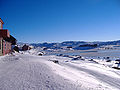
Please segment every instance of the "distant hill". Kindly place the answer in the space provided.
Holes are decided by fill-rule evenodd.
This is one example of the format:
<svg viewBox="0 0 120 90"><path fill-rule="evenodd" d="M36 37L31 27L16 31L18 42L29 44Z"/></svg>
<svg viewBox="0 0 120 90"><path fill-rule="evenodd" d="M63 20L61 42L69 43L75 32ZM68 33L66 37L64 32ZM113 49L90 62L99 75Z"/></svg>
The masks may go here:
<svg viewBox="0 0 120 90"><path fill-rule="evenodd" d="M100 46L103 45L120 45L120 40L116 41L112 41L100 42L92 42L78 41L67 41L60 43L46 43L48 42L42 43L38 43L36 44L37 43L33 43L30 45L41 46L52 46L56 45L63 46L73 46L87 44L99 44Z"/></svg>
<svg viewBox="0 0 120 90"><path fill-rule="evenodd" d="M92 45L97 44L97 47L105 45L120 45L120 40L116 41L112 41L102 42L92 42L78 41L67 41L60 43L50 43L44 42L46 43L34 43L30 44L33 45L35 47L41 47L54 48L52 49L57 48L55 49L65 47L71 46L69 47L75 48L80 47L82 45L89 45L87 44Z"/></svg>
<svg viewBox="0 0 120 90"><path fill-rule="evenodd" d="M70 47L74 49L83 49L85 47L87 49L89 49L90 47L90 49L98 47L105 45L120 45L120 40L116 41L112 41L100 42L92 42L78 41L65 41L61 43L46 43L48 42L42 43L35 43L29 44L35 47L44 47L52 49L60 49L66 47L70 48ZM19 45L22 44L22 45L26 43L18 43Z"/></svg>

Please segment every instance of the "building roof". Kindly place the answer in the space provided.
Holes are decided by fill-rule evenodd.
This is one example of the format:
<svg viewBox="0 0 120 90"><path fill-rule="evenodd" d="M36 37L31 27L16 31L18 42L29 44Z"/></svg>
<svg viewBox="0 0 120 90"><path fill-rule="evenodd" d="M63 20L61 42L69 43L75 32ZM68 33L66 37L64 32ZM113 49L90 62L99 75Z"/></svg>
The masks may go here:
<svg viewBox="0 0 120 90"><path fill-rule="evenodd" d="M5 23L3 21L0 17L0 21L3 25Z"/></svg>
<svg viewBox="0 0 120 90"><path fill-rule="evenodd" d="M10 36L10 37L3 38L3 40L4 40L11 43L12 45L16 45L17 40L11 35Z"/></svg>
<svg viewBox="0 0 120 90"><path fill-rule="evenodd" d="M7 38L5 37L10 37L10 34L8 30L6 29L0 29L0 37Z"/></svg>

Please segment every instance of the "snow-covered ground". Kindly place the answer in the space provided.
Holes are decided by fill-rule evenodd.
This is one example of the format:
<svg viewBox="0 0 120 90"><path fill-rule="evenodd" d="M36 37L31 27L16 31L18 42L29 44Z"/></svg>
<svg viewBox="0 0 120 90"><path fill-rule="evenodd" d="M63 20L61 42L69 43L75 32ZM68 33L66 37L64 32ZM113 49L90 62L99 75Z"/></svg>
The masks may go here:
<svg viewBox="0 0 120 90"><path fill-rule="evenodd" d="M35 52L33 54L33 51L30 51L25 53L19 54L10 55L2 56L0 58L0 90L120 90L120 71L115 69L113 69L104 65L95 63L87 60L71 60L71 58L62 57L54 56L41 56L33 55ZM54 63L54 62L52 62L56 60L60 63ZM30 52L32 52L32 56L30 53Z"/></svg>

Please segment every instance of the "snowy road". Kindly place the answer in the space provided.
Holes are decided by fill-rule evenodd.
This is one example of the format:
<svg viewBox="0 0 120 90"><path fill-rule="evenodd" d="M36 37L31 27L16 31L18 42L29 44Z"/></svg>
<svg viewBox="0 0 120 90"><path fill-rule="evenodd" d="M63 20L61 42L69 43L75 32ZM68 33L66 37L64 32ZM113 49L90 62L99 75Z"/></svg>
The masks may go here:
<svg viewBox="0 0 120 90"><path fill-rule="evenodd" d="M61 64L56 64L48 60L52 59L56 59L56 55L55 57L47 56L35 56L27 54L17 54L14 56L10 56L0 57L0 90L119 90L120 88L120 80L117 78L113 78L97 72L93 70L87 69L81 67L77 67L77 66L71 63L67 63L63 62L62 61L63 58L59 58L57 59L61 60ZM104 85L104 83L106 83L109 85ZM114 89L112 88L115 87ZM73 69L70 69L71 68ZM95 80L96 79L98 80ZM110 86L112 87L109 87Z"/></svg>
<svg viewBox="0 0 120 90"><path fill-rule="evenodd" d="M68 80L61 77L51 72L50 68L46 65L43 62L42 64L42 59L41 59L37 57L26 55L20 55L16 56L8 56L1 59L0 60L0 90L78 90L82 89L78 86L77 86ZM83 88L82 90L84 90Z"/></svg>

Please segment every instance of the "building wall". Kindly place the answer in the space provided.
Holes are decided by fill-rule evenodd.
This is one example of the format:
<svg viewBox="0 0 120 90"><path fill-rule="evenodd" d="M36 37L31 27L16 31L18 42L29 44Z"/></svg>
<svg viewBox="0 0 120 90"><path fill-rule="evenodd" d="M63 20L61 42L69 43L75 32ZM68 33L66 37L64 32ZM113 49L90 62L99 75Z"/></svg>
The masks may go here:
<svg viewBox="0 0 120 90"><path fill-rule="evenodd" d="M11 43L4 41L3 42L3 55L7 54L11 52Z"/></svg>
<svg viewBox="0 0 120 90"><path fill-rule="evenodd" d="M4 55L2 53L2 38L0 38L0 56Z"/></svg>
<svg viewBox="0 0 120 90"><path fill-rule="evenodd" d="M0 29L3 29L3 25L0 21Z"/></svg>
<svg viewBox="0 0 120 90"><path fill-rule="evenodd" d="M0 29L2 29L2 23L0 21Z"/></svg>
<svg viewBox="0 0 120 90"><path fill-rule="evenodd" d="M7 42L6 54L10 53L11 51L11 43Z"/></svg>

